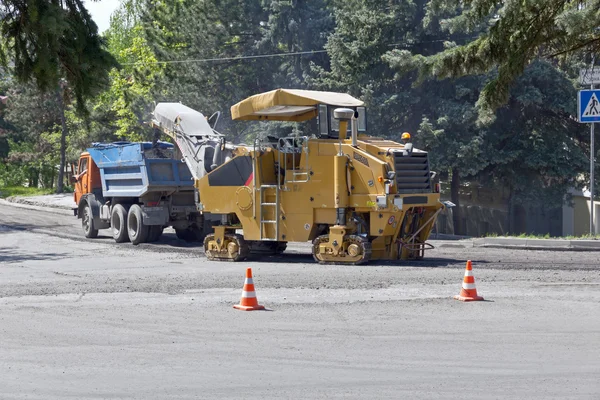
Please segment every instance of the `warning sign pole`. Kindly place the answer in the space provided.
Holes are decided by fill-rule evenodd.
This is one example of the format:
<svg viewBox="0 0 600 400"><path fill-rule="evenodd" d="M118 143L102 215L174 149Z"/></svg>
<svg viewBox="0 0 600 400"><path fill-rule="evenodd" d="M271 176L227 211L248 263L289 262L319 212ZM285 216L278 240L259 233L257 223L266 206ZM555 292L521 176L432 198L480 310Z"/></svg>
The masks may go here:
<svg viewBox="0 0 600 400"><path fill-rule="evenodd" d="M580 70L580 84L584 86L590 85L590 90L583 90L579 91L578 100L578 118L580 123L590 123L590 184L589 188L590 192L590 234L595 236L594 217L594 185L595 149L594 136L595 122L600 122L600 90L596 90L595 86L600 84L600 68L594 68L595 58L592 58L592 67L589 69L584 69Z"/></svg>
<svg viewBox="0 0 600 400"><path fill-rule="evenodd" d="M590 183L590 235L595 235L594 222L594 168L595 164L594 160L595 156L594 135L594 129L595 123L592 122L590 125ZM593 81L592 80L591 91L595 89Z"/></svg>
<svg viewBox="0 0 600 400"><path fill-rule="evenodd" d="M591 142L590 173L590 200L591 204L590 211L590 234L593 235L595 234L594 225L594 127L595 123L591 123L591 139L590 144Z"/></svg>

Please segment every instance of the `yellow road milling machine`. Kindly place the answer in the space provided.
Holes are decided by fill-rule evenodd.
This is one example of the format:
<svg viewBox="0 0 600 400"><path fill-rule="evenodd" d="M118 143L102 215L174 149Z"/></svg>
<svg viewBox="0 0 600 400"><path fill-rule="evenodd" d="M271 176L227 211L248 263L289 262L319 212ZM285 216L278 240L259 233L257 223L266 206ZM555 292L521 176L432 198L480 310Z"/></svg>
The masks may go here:
<svg viewBox="0 0 600 400"><path fill-rule="evenodd" d="M224 137L212 129L203 114L177 103L159 103L154 112L153 125L174 138L195 179L197 209L216 221L213 232L208 233L204 241L207 259L236 261L243 260L254 250L266 250L276 253L283 252L287 242L312 242L312 255L317 262L325 264L361 264L373 260L421 259L430 245L426 243L438 214L445 206L440 200L439 185L431 183L434 173L430 172L427 152L413 148L408 132L401 135L400 142L366 135L366 114L363 102L347 94L302 90L280 89L249 97L230 108L233 120L274 121L306 121L317 118L319 137L300 136L258 139L251 145L234 145L225 142Z"/></svg>

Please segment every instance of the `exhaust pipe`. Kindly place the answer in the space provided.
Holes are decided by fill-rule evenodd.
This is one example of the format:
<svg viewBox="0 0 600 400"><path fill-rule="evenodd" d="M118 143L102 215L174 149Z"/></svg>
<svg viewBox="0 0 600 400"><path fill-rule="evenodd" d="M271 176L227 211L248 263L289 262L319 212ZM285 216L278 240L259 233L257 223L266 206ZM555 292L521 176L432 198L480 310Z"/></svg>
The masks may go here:
<svg viewBox="0 0 600 400"><path fill-rule="evenodd" d="M356 111L353 116L351 120L351 133L352 145L353 147L357 147L358 126L358 112Z"/></svg>

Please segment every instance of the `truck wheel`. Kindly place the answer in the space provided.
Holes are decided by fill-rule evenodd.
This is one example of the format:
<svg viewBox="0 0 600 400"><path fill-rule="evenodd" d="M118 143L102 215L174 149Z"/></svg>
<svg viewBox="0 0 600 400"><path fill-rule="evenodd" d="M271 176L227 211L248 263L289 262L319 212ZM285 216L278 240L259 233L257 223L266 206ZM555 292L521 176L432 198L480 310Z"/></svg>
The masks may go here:
<svg viewBox="0 0 600 400"><path fill-rule="evenodd" d="M118 204L113 207L111 215L111 225L113 237L117 243L121 243L125 242L129 240L127 229L127 211L123 205Z"/></svg>
<svg viewBox="0 0 600 400"><path fill-rule="evenodd" d="M149 231L149 226L143 223L143 215L142 210L140 206L134 203L129 210L127 218L127 229L129 238L132 244L136 245L144 242L147 240Z"/></svg>
<svg viewBox="0 0 600 400"><path fill-rule="evenodd" d="M82 227L86 238L96 238L98 235L98 229L95 229L95 227L92 213L91 208L88 203L83 207L82 220Z"/></svg>
<svg viewBox="0 0 600 400"><path fill-rule="evenodd" d="M149 231L148 235L147 242L155 242L159 240L163 232L163 226L159 225L153 225L149 226Z"/></svg>

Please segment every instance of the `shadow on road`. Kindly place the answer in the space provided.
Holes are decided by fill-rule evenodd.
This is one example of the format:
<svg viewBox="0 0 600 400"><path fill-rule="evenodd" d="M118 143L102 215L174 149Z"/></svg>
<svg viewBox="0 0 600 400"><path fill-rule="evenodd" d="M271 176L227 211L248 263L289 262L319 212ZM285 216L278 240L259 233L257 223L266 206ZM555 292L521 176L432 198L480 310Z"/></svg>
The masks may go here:
<svg viewBox="0 0 600 400"><path fill-rule="evenodd" d="M36 226L38 225L26 224L1 224L0 227L0 234L5 233L11 233L15 231L24 231L31 230L38 227Z"/></svg>
<svg viewBox="0 0 600 400"><path fill-rule="evenodd" d="M35 260L56 260L65 258L69 255L66 253L36 253L36 254L20 252L12 248L0 247L0 263L4 262L7 263L12 263Z"/></svg>
<svg viewBox="0 0 600 400"><path fill-rule="evenodd" d="M32 224L12 223L7 224L0 224L0 234L5 233L11 233L15 231L34 231L42 229L55 230L60 232L60 229L64 227L67 228L71 228L71 225L62 225L54 223L49 224L45 225L41 224Z"/></svg>
<svg viewBox="0 0 600 400"><path fill-rule="evenodd" d="M202 247L202 243L198 242L186 242L177 238L174 234L168 233L164 233L159 240L151 243L142 243L134 247L137 247L150 250L154 247L161 246L167 246L175 248L198 248ZM82 240L89 241L96 241L101 243L121 245L122 246L133 246L130 242L126 242L119 244L114 242L114 240L109 230L100 230L98 236L92 239L86 239L83 234L80 235Z"/></svg>
<svg viewBox="0 0 600 400"><path fill-rule="evenodd" d="M423 260L392 261L380 260L373 260L362 267L375 267L380 266L406 268L427 268L450 267L460 266L464 268L466 260L462 259L444 258L426 258ZM273 262L284 264L297 264L316 263L311 254L293 253L283 253L285 254L274 256L251 254L246 260L258 262L264 261ZM477 261L483 264L488 263L485 261Z"/></svg>

